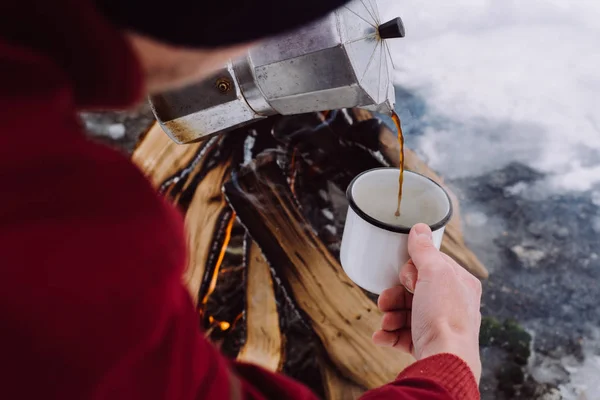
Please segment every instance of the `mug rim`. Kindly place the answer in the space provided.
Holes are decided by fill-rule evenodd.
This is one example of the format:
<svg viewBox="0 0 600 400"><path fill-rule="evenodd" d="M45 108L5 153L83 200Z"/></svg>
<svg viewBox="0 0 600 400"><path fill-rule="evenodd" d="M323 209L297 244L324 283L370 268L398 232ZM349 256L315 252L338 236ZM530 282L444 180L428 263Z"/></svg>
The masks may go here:
<svg viewBox="0 0 600 400"><path fill-rule="evenodd" d="M400 171L399 168L389 167L381 167L370 169L359 174L351 181L346 190L346 197L352 210L362 219L374 226L388 231L397 233L408 234L412 227L400 226L389 224L378 220L370 216L360 209L354 200L352 193L352 189L358 178L370 172L381 170L395 170ZM404 170L404 172L412 173L428 180L440 188L448 200L449 206L447 214L439 221L434 224L430 224L429 226L432 232L446 226L453 213L453 205L450 197L446 190L438 183L426 176L417 172L409 170Z"/></svg>

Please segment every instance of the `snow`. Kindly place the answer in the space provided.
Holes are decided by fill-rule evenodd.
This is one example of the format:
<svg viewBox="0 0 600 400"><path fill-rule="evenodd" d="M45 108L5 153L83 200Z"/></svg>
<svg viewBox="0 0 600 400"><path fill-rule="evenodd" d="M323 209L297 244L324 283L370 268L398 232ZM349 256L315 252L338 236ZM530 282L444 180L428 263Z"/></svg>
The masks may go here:
<svg viewBox="0 0 600 400"><path fill-rule="evenodd" d="M113 140L119 140L124 138L126 133L126 126L122 123L114 123L108 124L88 119L85 120L86 129L92 133L96 135L104 136L108 137Z"/></svg>
<svg viewBox="0 0 600 400"><path fill-rule="evenodd" d="M579 362L573 356L569 355L564 356L559 360L537 355L537 359L533 360L530 367L530 373L534 376L537 381L546 383L563 382L559 387L563 400L569 400L596 399L600 398L600 380L597 379L600 375L600 329L596 327L590 329L589 338L583 339L582 348L584 358L583 362Z"/></svg>
<svg viewBox="0 0 600 400"><path fill-rule="evenodd" d="M407 33L407 38L390 41L397 71L396 82L424 99L428 109L425 133L420 139L419 148L435 169L440 169L449 177L469 176L498 168L512 161L520 161L551 174L548 185L555 190L587 190L600 183L600 23L600 0L457 0L450 2L442 0L380 0L382 19L399 15L403 18ZM436 120L445 121L443 128Z"/></svg>

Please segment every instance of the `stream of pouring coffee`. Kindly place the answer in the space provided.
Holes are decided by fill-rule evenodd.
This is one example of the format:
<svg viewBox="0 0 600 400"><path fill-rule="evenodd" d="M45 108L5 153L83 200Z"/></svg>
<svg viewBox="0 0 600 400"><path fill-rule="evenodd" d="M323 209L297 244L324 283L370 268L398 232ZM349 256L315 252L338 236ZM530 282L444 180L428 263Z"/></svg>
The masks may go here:
<svg viewBox="0 0 600 400"><path fill-rule="evenodd" d="M394 110L392 113L392 119L396 125L397 131L399 147L399 167L400 171L399 178L399 185L398 194L397 209L395 213L396 218L400 216L400 209L402 196L403 186L404 164L404 140L402 131L401 126L401 122L399 117Z"/></svg>

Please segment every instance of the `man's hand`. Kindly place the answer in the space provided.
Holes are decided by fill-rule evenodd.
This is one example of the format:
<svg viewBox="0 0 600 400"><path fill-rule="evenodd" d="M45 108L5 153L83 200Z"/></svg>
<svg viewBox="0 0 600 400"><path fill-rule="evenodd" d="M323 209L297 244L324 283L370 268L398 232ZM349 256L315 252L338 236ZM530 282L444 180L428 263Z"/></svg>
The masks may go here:
<svg viewBox="0 0 600 400"><path fill-rule="evenodd" d="M479 353L479 332L481 320L480 303L482 289L480 281L461 267L448 256L438 251L433 245L429 227L424 224L416 224L409 234L408 248L411 259L401 269L400 280L403 285L385 290L379 297L378 306L384 313L381 329L372 336L377 345L394 347L411 353L419 360L439 353L451 353L461 358L470 366L478 382L481 374L481 365Z"/></svg>

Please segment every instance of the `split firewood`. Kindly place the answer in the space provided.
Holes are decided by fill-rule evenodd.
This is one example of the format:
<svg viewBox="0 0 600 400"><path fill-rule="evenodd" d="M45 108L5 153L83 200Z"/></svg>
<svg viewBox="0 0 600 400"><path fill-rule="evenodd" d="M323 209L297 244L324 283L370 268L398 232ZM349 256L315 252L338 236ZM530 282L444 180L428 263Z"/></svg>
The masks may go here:
<svg viewBox="0 0 600 400"><path fill-rule="evenodd" d="M164 194L170 195L173 202L177 203L185 192L191 199L184 199L186 203L185 224L188 246L188 261L183 278L195 304L198 304L201 285L206 280L205 271L217 262L218 254L213 250L217 233L224 231L223 227L231 218L231 214L222 196L221 187L231 172L231 157L221 155L224 162L216 163L209 169L206 165L210 159L210 151L214 152L219 142L219 138L214 138L208 141L183 146L175 144L162 130L156 122L135 150L132 156L133 160L156 187L163 190ZM203 175L202 179L193 183L197 186L190 188L191 183L199 174ZM174 185L178 186L177 190L171 190Z"/></svg>
<svg viewBox="0 0 600 400"><path fill-rule="evenodd" d="M184 146L178 145L167 136L156 121L144 136L134 151L131 159L151 181L155 187L159 187L166 179L174 174L179 170L188 165L202 144L197 143Z"/></svg>
<svg viewBox="0 0 600 400"><path fill-rule="evenodd" d="M411 355L375 346L370 337L380 324L382 314L364 292L346 276L340 265L314 233L306 220L297 208L285 177L277 164L273 154L263 153L251 168L247 168L224 186L226 198L252 237L260 247L271 265L289 286L299 307L305 312L334 365L348 378L360 385L369 388L377 387L393 380L398 373L413 361Z"/></svg>
<svg viewBox="0 0 600 400"><path fill-rule="evenodd" d="M320 361L321 373L326 396L327 400L358 400L367 390L346 378L335 368L325 356L321 356Z"/></svg>
<svg viewBox="0 0 600 400"><path fill-rule="evenodd" d="M220 252L215 251L214 247L219 245L222 240L215 242L218 233L227 231L223 227L233 221L229 209L221 197L220 187L229 176L230 170L230 162L219 165L207 173L205 177L198 185L185 216L185 227L188 239L188 262L184 274L183 279L193 299L194 303L198 305L201 285L207 279L204 279L207 268L213 268L222 256Z"/></svg>
<svg viewBox="0 0 600 400"><path fill-rule="evenodd" d="M279 323L279 318L270 268L259 247L254 242L250 241L249 248L247 252L246 269L247 282L246 293L246 342L238 354L237 361L253 363L271 371L279 371L282 363L283 341Z"/></svg>

